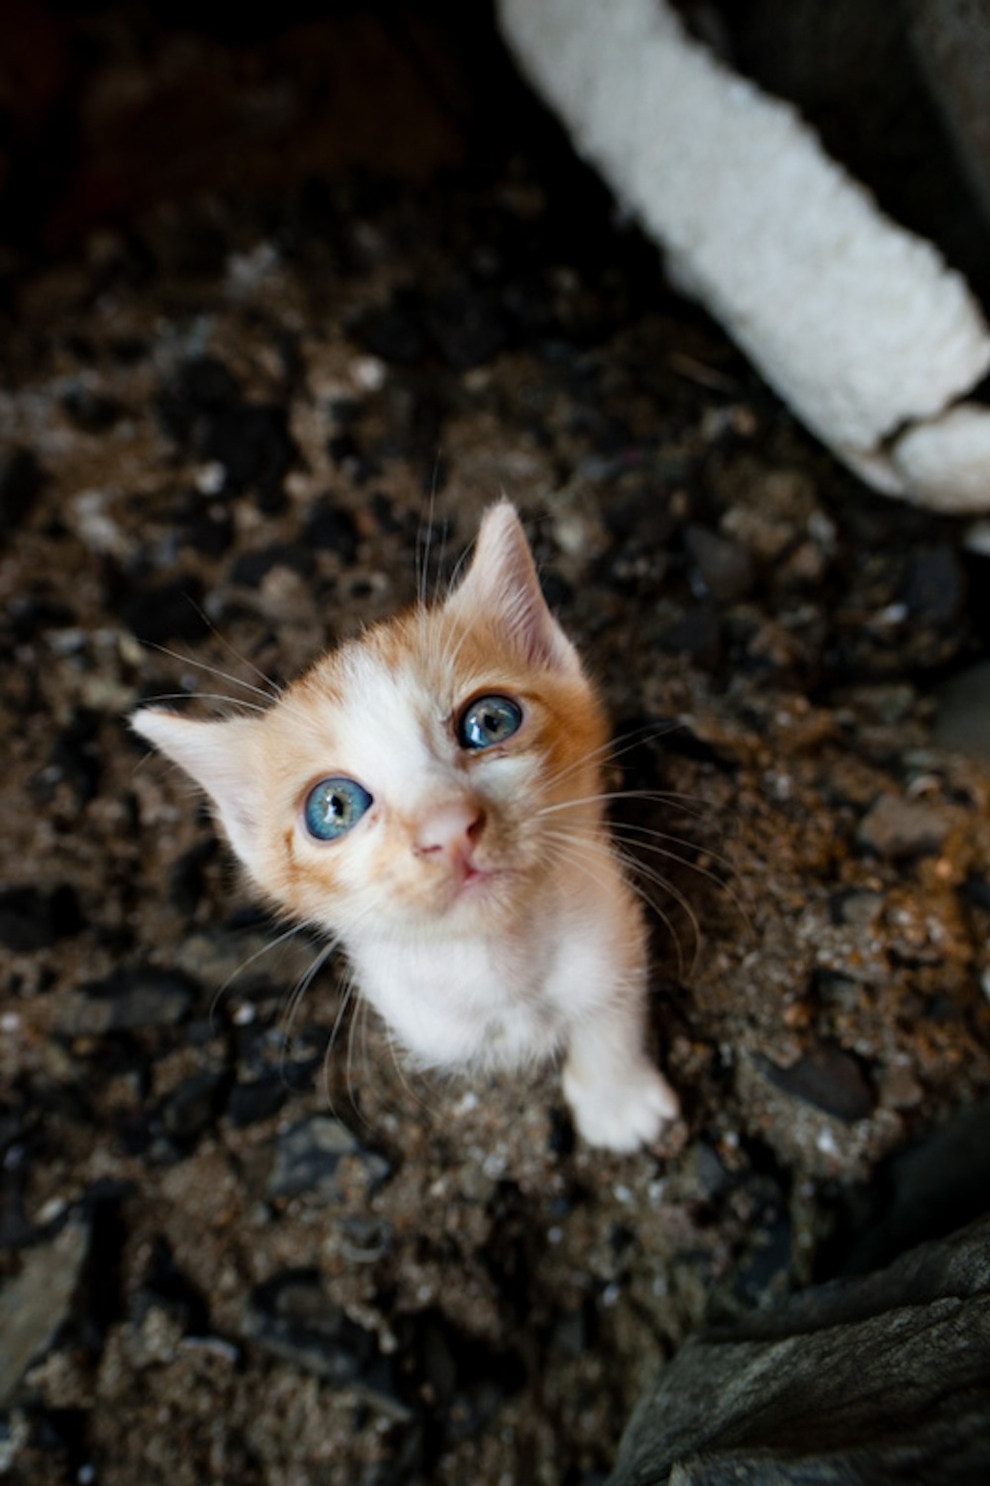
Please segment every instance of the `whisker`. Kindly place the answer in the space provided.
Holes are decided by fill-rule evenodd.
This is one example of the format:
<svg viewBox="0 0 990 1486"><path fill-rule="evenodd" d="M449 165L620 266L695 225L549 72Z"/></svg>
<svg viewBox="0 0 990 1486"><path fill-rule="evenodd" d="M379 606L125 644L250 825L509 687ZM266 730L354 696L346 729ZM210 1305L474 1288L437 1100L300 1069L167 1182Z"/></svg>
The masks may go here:
<svg viewBox="0 0 990 1486"><path fill-rule="evenodd" d="M682 722L676 719L662 722L649 722L609 740L597 748L588 752L552 775L545 782L549 788L563 782L574 774L597 762L604 766L615 762L648 739L663 736L683 726Z"/></svg>
<svg viewBox="0 0 990 1486"><path fill-rule="evenodd" d="M273 940L267 941L256 950L233 971L216 991L211 1001L209 1014L212 1027L220 1003L240 975L265 956L271 953L303 931L302 926L292 923Z"/></svg>
<svg viewBox="0 0 990 1486"><path fill-rule="evenodd" d="M650 851L698 875L713 885L721 895L725 897L739 915L748 932L752 933L753 925L749 911L739 895L728 881L700 863L659 843L665 840L689 850L700 850L727 873L730 879L740 880L739 871L729 859L718 853L675 837L665 837L663 833L652 833L657 839L649 840L648 828L631 825L625 827L612 824L610 831L617 844L622 843L639 851Z"/></svg>
<svg viewBox="0 0 990 1486"><path fill-rule="evenodd" d="M688 978L693 972L700 940L700 926L689 906L680 895L654 873L653 880L678 902L691 922L695 944L690 969L686 975L684 957L679 937L672 921L666 911L649 896L636 880L625 879L629 888L653 913L657 914L667 931L674 946L677 959L678 975L680 979ZM577 867L601 886L605 885L602 878L591 870L587 862L586 843L583 838L563 833L549 833L549 838L555 840L559 857ZM619 848L614 848L619 859L624 862L624 855ZM644 873L649 881L651 876L648 871Z"/></svg>
<svg viewBox="0 0 990 1486"><path fill-rule="evenodd" d="M264 714L268 709L256 703L248 702L242 699L235 699L224 693L214 692L183 692L164 693L145 700L141 706L176 701L201 701L220 702L237 708L241 711L252 711Z"/></svg>
<svg viewBox="0 0 990 1486"><path fill-rule="evenodd" d="M316 977L338 947L339 939L335 936L322 945L307 968L297 980L289 996L288 1001L281 1015L279 1029L287 1052L292 1043L294 1036L293 1028L302 1002Z"/></svg>
<svg viewBox="0 0 990 1486"><path fill-rule="evenodd" d="M218 632L213 630L219 640L232 650L237 659L254 671L266 683L264 688L255 685L230 672L161 644L149 641L143 642L147 649L156 651L177 662L204 671L221 679L236 687L262 698L269 704L280 696L280 690L272 680L262 671L245 658L238 655Z"/></svg>

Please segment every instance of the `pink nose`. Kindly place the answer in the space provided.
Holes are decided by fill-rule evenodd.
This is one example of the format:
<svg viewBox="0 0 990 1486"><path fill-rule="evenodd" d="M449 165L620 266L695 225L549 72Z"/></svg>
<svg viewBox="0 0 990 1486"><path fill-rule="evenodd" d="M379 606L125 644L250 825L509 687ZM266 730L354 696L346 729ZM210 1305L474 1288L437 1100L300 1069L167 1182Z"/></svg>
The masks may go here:
<svg viewBox="0 0 990 1486"><path fill-rule="evenodd" d="M414 843L416 854L423 855L439 852L469 857L480 834L484 823L484 813L476 803L471 801L457 801L435 807L419 824Z"/></svg>

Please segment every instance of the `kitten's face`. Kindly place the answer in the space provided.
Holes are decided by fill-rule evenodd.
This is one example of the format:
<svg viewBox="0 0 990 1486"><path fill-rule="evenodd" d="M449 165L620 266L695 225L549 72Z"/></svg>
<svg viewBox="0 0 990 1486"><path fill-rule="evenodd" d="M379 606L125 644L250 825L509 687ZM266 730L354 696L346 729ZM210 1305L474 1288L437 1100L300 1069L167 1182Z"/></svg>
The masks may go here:
<svg viewBox="0 0 990 1486"><path fill-rule="evenodd" d="M232 845L258 886L294 915L339 933L388 937L412 929L429 937L505 928L536 905L554 864L574 860L575 847L563 839L597 819L598 761L605 736L603 718L575 653L544 604L518 518L506 503L488 512L468 576L442 606L401 615L320 660L263 715L202 723L150 708L136 715L135 727L187 770L209 793Z"/></svg>

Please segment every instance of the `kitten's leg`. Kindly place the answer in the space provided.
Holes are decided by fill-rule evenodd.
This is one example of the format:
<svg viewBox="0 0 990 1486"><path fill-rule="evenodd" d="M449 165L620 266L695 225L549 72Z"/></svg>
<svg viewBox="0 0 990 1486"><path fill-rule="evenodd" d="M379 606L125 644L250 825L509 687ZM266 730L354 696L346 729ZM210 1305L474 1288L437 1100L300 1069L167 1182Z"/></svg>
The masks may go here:
<svg viewBox="0 0 990 1486"><path fill-rule="evenodd" d="M680 1106L676 1093L648 1058L643 1048L644 994L623 988L617 997L579 1020L571 1034L561 1083L579 1135L590 1144L621 1152L629 1152L656 1139L665 1124L677 1118Z"/></svg>

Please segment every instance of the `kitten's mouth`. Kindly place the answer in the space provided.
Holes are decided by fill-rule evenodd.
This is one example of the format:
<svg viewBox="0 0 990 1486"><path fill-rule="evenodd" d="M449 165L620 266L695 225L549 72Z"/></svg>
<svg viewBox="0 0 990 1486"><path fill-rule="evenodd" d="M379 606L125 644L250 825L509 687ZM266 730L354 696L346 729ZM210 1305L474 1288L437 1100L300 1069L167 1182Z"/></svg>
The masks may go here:
<svg viewBox="0 0 990 1486"><path fill-rule="evenodd" d="M476 899L484 895L495 882L503 880L506 875L506 869L490 867L483 867L466 862L454 888L454 902Z"/></svg>

